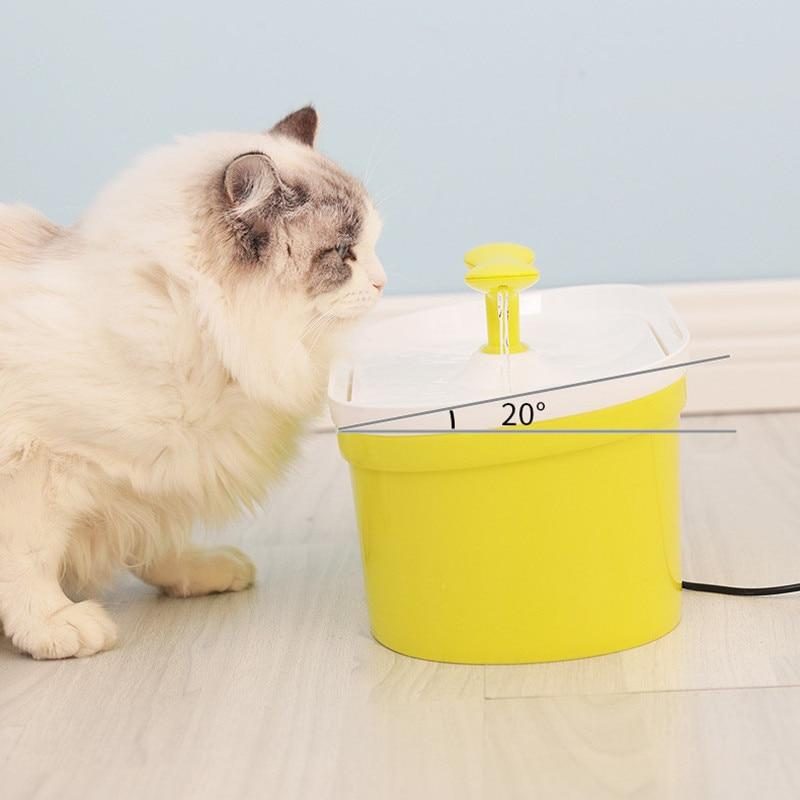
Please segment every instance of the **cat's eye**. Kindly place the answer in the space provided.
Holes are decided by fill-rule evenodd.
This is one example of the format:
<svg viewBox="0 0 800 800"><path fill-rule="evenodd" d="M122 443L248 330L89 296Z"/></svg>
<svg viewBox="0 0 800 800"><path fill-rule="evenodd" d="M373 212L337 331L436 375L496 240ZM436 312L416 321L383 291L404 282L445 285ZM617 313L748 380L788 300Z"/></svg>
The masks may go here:
<svg viewBox="0 0 800 800"><path fill-rule="evenodd" d="M354 259L355 257L350 244L346 242L341 242L334 248L342 260L350 259Z"/></svg>

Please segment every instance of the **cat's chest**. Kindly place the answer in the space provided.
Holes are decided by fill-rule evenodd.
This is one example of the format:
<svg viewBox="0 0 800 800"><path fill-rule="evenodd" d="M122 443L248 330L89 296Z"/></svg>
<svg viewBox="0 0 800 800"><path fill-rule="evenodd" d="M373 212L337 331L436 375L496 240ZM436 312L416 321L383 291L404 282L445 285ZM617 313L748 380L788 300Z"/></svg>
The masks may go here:
<svg viewBox="0 0 800 800"><path fill-rule="evenodd" d="M232 474L236 474L239 468L247 471L253 462L269 467L277 461L289 439L295 436L299 426L298 422L293 416L262 403L251 401L235 390L222 396L202 417L190 423L188 427L192 429L191 439L199 457L211 464Z"/></svg>
<svg viewBox="0 0 800 800"><path fill-rule="evenodd" d="M170 495L183 495L194 507L206 509L208 513L225 515L237 504L261 499L270 480L278 476L286 462L294 452L301 425L297 417L264 404L250 400L233 385L202 399L196 397L182 400L180 413L161 429L159 441L152 441L148 451L145 481L148 493L163 493L166 486Z"/></svg>

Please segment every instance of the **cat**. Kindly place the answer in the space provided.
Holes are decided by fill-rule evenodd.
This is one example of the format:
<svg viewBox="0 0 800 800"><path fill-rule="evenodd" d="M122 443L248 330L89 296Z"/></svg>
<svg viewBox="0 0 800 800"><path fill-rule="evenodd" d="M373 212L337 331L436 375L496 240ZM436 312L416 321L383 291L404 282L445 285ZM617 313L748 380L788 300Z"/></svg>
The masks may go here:
<svg viewBox="0 0 800 800"><path fill-rule="evenodd" d="M182 597L245 589L254 581L254 564L234 547L200 549L189 541L193 522L221 523L258 500L292 456L305 422L318 411L324 396L329 366L344 332L379 299L387 277L374 251L382 223L364 187L314 148L319 118L311 106L290 114L265 133L215 133L184 138L145 155L105 189L73 228L61 228L25 206L0 206L0 622L16 648L38 659L87 656L114 646L117 628L104 608L93 598L123 568L169 594Z"/></svg>

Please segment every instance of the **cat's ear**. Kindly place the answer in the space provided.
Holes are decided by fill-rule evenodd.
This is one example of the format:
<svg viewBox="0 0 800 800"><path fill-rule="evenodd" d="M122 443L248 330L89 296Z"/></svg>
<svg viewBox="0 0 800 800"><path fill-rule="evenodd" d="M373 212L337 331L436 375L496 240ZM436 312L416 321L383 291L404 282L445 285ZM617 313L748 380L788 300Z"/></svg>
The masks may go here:
<svg viewBox="0 0 800 800"><path fill-rule="evenodd" d="M224 176L224 188L229 201L239 214L246 214L258 208L274 204L270 202L280 192L281 184L273 161L266 154L254 152L238 156L227 166Z"/></svg>
<svg viewBox="0 0 800 800"><path fill-rule="evenodd" d="M236 221L237 235L251 256L258 256L261 245L269 241L272 227L278 217L295 213L308 200L307 190L301 186L289 186L282 181L272 159L264 153L250 152L239 156L229 163L225 170L223 182L230 218Z"/></svg>
<svg viewBox="0 0 800 800"><path fill-rule="evenodd" d="M311 106L307 106L288 115L274 126L269 132L287 136L313 148L318 128L318 116L316 110Z"/></svg>

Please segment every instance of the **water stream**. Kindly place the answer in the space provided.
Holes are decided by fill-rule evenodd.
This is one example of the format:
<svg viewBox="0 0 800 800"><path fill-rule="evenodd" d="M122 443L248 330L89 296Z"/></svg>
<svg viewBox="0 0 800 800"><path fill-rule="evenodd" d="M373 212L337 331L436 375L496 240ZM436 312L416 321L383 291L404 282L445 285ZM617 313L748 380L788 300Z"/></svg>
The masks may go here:
<svg viewBox="0 0 800 800"><path fill-rule="evenodd" d="M497 307L499 322L499 343L500 353L504 360L503 369L506 388L507 392L511 394L511 368L509 334L509 290L503 287L499 287L497 294Z"/></svg>

